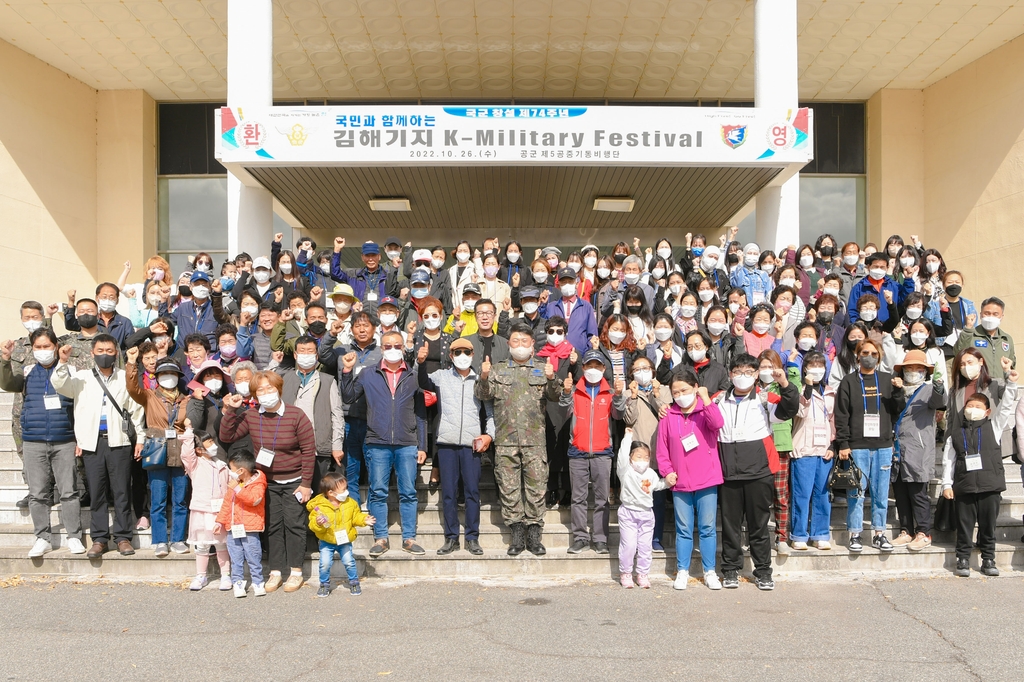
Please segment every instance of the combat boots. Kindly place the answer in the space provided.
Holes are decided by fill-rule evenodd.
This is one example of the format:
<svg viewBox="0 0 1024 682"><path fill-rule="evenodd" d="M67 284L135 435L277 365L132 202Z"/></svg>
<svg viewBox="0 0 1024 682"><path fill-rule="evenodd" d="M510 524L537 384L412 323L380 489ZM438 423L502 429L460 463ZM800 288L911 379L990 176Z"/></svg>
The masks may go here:
<svg viewBox="0 0 1024 682"><path fill-rule="evenodd" d="M526 549L525 528L523 523L515 523L510 526L511 535L511 539L507 553L510 556L518 556Z"/></svg>
<svg viewBox="0 0 1024 682"><path fill-rule="evenodd" d="M542 528L539 524L532 524L527 527L526 547L528 551L537 556L541 556L546 553L546 549L541 542Z"/></svg>

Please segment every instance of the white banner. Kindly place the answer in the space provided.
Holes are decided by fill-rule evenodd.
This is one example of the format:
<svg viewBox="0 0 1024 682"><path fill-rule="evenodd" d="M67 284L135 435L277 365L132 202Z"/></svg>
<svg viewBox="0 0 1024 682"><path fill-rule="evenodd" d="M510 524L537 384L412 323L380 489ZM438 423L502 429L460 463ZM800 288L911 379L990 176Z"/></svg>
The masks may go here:
<svg viewBox="0 0 1024 682"><path fill-rule="evenodd" d="M520 106L486 107L393 105L326 107L222 108L217 115L217 157L222 163L252 166L293 165L528 165L537 164L584 165L592 163L619 165L745 166L804 164L812 159L812 111L803 108L786 112L748 108L712 108L656 106Z"/></svg>

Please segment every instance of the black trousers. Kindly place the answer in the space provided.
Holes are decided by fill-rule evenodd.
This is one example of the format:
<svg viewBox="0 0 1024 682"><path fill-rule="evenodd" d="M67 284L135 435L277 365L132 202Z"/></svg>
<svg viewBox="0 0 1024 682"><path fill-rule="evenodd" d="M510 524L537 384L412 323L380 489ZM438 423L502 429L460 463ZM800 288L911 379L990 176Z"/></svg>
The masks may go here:
<svg viewBox="0 0 1024 682"><path fill-rule="evenodd" d="M928 483L905 482L897 480L892 483L893 487L900 530L904 531L913 536L920 532L930 536L932 529L932 513L931 500L928 493Z"/></svg>
<svg viewBox="0 0 1024 682"><path fill-rule="evenodd" d="M338 468L334 460L332 455L322 455L318 453L315 458L315 463L312 484L312 495L315 496L319 493L321 481L326 474Z"/></svg>
<svg viewBox="0 0 1024 682"><path fill-rule="evenodd" d="M741 571L743 563L742 538L742 527L745 519L750 553L754 566L754 577L770 578L772 574L771 561L771 544L768 526L771 516L772 503L774 499L774 477L770 474L761 478L749 480L725 481L719 489L719 497L722 520L722 572Z"/></svg>
<svg viewBox="0 0 1024 682"><path fill-rule="evenodd" d="M268 557L270 570L281 571L283 575L289 573L292 568L301 568L305 557L308 515L305 506L297 500L294 494L302 481L284 484L268 481L266 508L266 537L268 548Z"/></svg>
<svg viewBox="0 0 1024 682"><path fill-rule="evenodd" d="M460 535L457 498L460 480L462 483L466 506L464 527L466 540L477 540L479 536L480 505L479 484L481 473L481 453L474 452L472 447L438 444L438 457L440 465L440 480L443 504L443 525L446 539L458 540Z"/></svg>
<svg viewBox="0 0 1024 682"><path fill-rule="evenodd" d="M93 542L107 543L111 535L107 506L108 495L113 498L114 508L114 519L113 536L116 541L132 539L130 490L131 480L131 469L134 451L131 445L111 448L106 437L102 436L97 439L96 451L83 451L82 455L91 502L90 526L89 533Z"/></svg>
<svg viewBox="0 0 1024 682"><path fill-rule="evenodd" d="M956 555L958 559L969 559L972 550L975 525L978 529L978 545L983 559L995 559L995 531L1001 496L1001 492L986 492L984 493L962 493L956 495L957 524L956 547Z"/></svg>
<svg viewBox="0 0 1024 682"><path fill-rule="evenodd" d="M560 429L556 429L546 417L546 446L549 470L547 489L550 492L557 492L561 490L566 493L570 492L571 488L570 482L568 457L567 453L571 434L571 421L567 421Z"/></svg>
<svg viewBox="0 0 1024 682"><path fill-rule="evenodd" d="M150 505L148 499L148 475L145 469L143 469L141 461L135 461L133 456L131 466L131 495L133 511L136 519L144 518L149 518L150 514Z"/></svg>

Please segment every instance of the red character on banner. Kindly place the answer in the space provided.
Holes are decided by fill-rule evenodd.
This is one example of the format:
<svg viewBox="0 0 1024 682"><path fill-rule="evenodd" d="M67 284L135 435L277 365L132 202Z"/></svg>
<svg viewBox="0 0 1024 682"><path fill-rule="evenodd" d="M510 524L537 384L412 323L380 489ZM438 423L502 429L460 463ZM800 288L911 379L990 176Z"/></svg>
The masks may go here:
<svg viewBox="0 0 1024 682"><path fill-rule="evenodd" d="M262 146L266 137L266 132L264 127L258 122L242 122L236 129L236 138L240 146L246 148L257 148Z"/></svg>

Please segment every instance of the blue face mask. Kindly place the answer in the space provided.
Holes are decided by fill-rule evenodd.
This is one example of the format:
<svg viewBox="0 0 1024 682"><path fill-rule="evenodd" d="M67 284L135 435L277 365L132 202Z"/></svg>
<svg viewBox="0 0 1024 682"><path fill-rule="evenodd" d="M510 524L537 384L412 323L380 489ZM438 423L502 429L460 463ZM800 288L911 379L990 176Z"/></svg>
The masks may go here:
<svg viewBox="0 0 1024 682"><path fill-rule="evenodd" d="M704 251L704 247L692 247L691 251L695 257L701 257Z"/></svg>
<svg viewBox="0 0 1024 682"><path fill-rule="evenodd" d="M230 277L225 276L220 278L221 283L223 291L231 291L236 281Z"/></svg>

